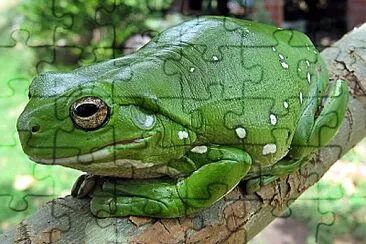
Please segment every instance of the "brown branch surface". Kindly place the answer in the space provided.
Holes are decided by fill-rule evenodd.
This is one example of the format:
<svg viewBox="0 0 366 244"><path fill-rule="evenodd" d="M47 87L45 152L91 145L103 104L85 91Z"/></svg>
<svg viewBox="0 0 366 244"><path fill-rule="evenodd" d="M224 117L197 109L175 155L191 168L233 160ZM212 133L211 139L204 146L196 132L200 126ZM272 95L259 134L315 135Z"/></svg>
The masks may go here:
<svg viewBox="0 0 366 244"><path fill-rule="evenodd" d="M366 135L366 28L366 24L346 35L333 46L324 50L322 54L328 65L331 81L342 78L348 82L352 96L350 101L346 118L338 134L328 146L315 155L314 159L299 171L276 182L262 188L258 193L244 196L238 187L225 197L209 208L192 217L172 219L155 219L136 217L100 219L95 218L90 214L88 201L76 199L69 196L51 201L42 207L32 216L24 220L13 230L0 237L0 243L101 243L223 243L243 243L252 238L278 216L308 188L319 180L332 164L357 143Z"/></svg>

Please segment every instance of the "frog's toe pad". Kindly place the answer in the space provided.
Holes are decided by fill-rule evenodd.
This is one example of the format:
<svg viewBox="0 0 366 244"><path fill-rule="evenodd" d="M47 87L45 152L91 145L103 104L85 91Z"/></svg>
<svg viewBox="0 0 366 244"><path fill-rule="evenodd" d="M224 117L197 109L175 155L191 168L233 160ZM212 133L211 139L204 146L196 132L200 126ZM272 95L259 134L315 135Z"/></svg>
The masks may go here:
<svg viewBox="0 0 366 244"><path fill-rule="evenodd" d="M71 195L78 198L85 198L89 196L94 190L96 186L100 180L100 177L95 175L88 174L84 174L79 177L74 184L71 191Z"/></svg>

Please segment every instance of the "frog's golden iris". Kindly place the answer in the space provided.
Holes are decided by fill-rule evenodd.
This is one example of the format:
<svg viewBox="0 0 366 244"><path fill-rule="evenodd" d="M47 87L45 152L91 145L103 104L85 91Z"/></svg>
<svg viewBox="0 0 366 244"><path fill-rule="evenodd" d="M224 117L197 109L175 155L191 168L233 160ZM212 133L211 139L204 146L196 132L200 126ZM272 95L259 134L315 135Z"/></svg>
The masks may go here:
<svg viewBox="0 0 366 244"><path fill-rule="evenodd" d="M86 130L93 130L97 129L101 127L107 123L109 117L110 109L106 103L101 99L97 97L84 97L74 102L70 109L71 117L76 126Z"/></svg>

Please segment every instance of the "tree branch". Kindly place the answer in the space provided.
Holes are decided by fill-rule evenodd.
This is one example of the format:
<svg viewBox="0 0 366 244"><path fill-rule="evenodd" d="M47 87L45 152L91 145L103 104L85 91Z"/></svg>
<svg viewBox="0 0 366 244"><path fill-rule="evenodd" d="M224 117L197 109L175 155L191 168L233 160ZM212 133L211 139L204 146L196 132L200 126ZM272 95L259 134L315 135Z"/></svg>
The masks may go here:
<svg viewBox="0 0 366 244"><path fill-rule="evenodd" d="M366 134L366 59L366 24L346 35L333 46L324 50L322 54L328 65L331 81L341 78L348 82L352 96L350 100L346 117L339 132L329 145L318 153L311 162L295 173L276 182L263 187L256 194L244 195L238 187L225 197L209 208L192 217L175 219L154 219L137 217L98 219L93 217L90 213L88 200L81 200L70 197L56 199L44 205L32 216L18 224L16 228L1 236L0 243L48 243L52 242L67 243L104 243L108 242L129 243L174 243L178 242L189 243L199 242L212 243L227 241L231 243L242 243L252 238L278 216L297 198L308 188L319 180L332 164L363 138Z"/></svg>

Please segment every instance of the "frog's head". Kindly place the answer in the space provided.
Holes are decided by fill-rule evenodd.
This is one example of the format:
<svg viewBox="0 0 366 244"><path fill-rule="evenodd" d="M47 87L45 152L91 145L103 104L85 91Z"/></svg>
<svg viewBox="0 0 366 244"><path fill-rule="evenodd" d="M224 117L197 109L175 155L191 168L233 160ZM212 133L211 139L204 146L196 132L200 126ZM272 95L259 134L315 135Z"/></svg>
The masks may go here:
<svg viewBox="0 0 366 244"><path fill-rule="evenodd" d="M165 163L167 154L176 154L177 150L171 153L161 146L162 129L170 122L163 116L146 108L131 100L133 91L124 91L124 95L130 93L131 96L121 96L111 80L100 78L102 77L92 73L102 69L94 67L68 73L43 73L33 80L29 90L29 102L17 121L17 128L23 149L28 156L37 163L62 165L100 174L111 174L103 171L116 167L117 160L121 159L119 163L130 164L137 168L148 165Z"/></svg>

